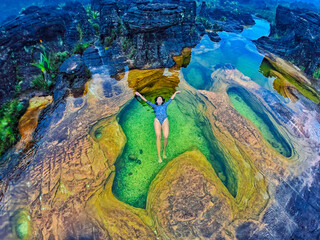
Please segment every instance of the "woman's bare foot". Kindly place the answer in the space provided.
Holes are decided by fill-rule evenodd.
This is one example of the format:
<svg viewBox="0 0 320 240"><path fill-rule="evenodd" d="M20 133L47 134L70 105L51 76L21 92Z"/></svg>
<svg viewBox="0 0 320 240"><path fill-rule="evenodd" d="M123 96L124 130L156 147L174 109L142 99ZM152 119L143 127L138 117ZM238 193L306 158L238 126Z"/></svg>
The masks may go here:
<svg viewBox="0 0 320 240"><path fill-rule="evenodd" d="M163 158L166 159L167 157L165 153L163 151Z"/></svg>
<svg viewBox="0 0 320 240"><path fill-rule="evenodd" d="M162 163L162 160L160 156L158 162L161 163Z"/></svg>

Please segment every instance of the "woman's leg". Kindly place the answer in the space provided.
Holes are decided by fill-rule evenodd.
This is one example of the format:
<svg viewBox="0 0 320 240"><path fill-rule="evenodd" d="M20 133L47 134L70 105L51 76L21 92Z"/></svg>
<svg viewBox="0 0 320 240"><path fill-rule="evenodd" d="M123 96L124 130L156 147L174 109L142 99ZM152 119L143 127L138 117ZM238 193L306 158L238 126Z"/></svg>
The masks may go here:
<svg viewBox="0 0 320 240"><path fill-rule="evenodd" d="M169 122L167 117L162 124L162 130L164 138L163 145L163 158L166 158L165 152L168 141L169 129Z"/></svg>
<svg viewBox="0 0 320 240"><path fill-rule="evenodd" d="M159 163L163 162L162 161L160 153L161 149L161 125L158 119L156 117L154 120L154 127L156 135L156 144L158 153Z"/></svg>

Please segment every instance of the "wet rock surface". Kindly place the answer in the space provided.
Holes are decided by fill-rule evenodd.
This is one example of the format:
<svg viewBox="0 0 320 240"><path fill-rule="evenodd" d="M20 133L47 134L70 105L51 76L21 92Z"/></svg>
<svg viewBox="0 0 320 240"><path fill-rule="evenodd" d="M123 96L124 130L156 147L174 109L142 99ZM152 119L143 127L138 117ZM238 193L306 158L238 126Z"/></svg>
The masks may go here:
<svg viewBox="0 0 320 240"><path fill-rule="evenodd" d="M292 61L296 66L305 68L305 73L312 77L320 66L320 62L318 50L317 50L320 43L320 15L312 11L304 9L291 9L281 5L278 5L276 12L275 25L271 27L271 32L269 37L264 36L254 41L258 47L270 51L287 60ZM319 89L319 83L317 89Z"/></svg>

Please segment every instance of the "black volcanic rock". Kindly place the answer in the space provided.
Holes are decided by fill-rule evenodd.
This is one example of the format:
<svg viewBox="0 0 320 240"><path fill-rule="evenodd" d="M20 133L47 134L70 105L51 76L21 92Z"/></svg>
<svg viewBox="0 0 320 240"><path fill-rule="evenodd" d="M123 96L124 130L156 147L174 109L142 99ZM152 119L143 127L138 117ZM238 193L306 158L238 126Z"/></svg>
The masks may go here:
<svg viewBox="0 0 320 240"><path fill-rule="evenodd" d="M293 61L296 66L301 66L305 67L305 73L312 76L316 69L320 67L320 15L316 13L302 9L292 9L279 5L276 12L275 25L271 27L271 31L269 37L264 36L254 41L257 46L262 49L265 49L278 55L289 61Z"/></svg>

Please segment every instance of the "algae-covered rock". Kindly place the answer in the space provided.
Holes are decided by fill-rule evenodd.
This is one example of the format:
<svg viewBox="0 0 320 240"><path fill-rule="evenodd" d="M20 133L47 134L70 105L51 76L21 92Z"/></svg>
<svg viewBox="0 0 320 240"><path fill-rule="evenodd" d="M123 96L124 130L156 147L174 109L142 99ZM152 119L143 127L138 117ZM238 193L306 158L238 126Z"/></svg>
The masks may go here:
<svg viewBox="0 0 320 240"><path fill-rule="evenodd" d="M12 229L14 233L18 239L29 239L31 236L31 219L30 215L26 209L18 209L13 215L11 219L11 223Z"/></svg>
<svg viewBox="0 0 320 240"><path fill-rule="evenodd" d="M220 235L220 231L232 221L232 197L231 195L215 173L211 165L199 150L193 150L180 155L168 163L159 173L150 185L147 203L147 211L153 218L156 224L158 233L171 239L212 239Z"/></svg>
<svg viewBox="0 0 320 240"><path fill-rule="evenodd" d="M156 236L152 229L153 223L152 219L146 214L145 210L141 209L137 209L120 201L113 196L112 191L112 186L114 177L114 173L112 173L106 182L105 186L98 190L90 199L87 203L86 207L86 211L94 220L99 222L99 223L106 232L110 239L156 239Z"/></svg>

